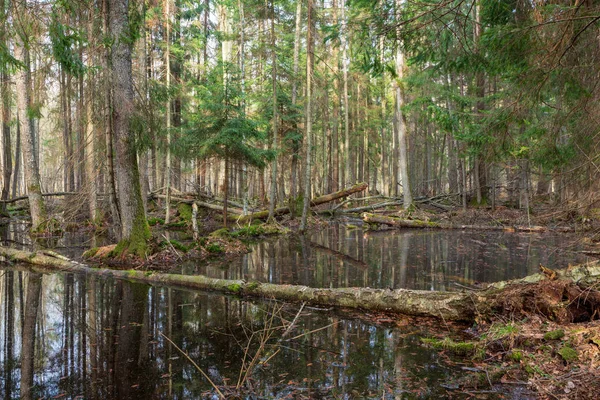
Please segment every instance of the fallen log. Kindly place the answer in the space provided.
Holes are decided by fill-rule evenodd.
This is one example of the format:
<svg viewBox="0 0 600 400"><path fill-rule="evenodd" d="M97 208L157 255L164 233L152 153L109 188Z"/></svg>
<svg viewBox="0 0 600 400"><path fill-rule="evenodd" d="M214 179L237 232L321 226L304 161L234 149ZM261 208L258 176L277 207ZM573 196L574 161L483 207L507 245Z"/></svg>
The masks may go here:
<svg viewBox="0 0 600 400"><path fill-rule="evenodd" d="M419 291L399 289L395 290L363 288L314 288L298 285L285 285L210 278L199 275L184 275L131 270L115 270L103 268L95 268L79 263L41 253L33 253L0 246L0 255L14 261L19 261L37 266L46 267L45 272L49 270L63 272L92 274L143 283L217 292L263 298L275 298L280 300L313 304L394 312L407 315L440 317L449 320L471 320L474 316L473 303L468 299L469 295L465 293ZM43 268L34 270L44 272Z"/></svg>
<svg viewBox="0 0 600 400"><path fill-rule="evenodd" d="M294 302L306 302L311 304L392 312L408 315L434 317L446 320L473 321L476 316L488 314L499 307L516 307L516 298L523 287L520 305L541 307L541 303L533 302L528 296L535 296L539 289L531 285L546 283L553 286L549 290L557 295L550 300L557 302L553 307L562 313L568 307L583 307L589 298L594 301L585 311L593 316L598 310L600 293L592 289L587 289L585 294L576 283L586 280L590 284L600 278L600 264L587 264L556 272L557 280L544 280L544 275L539 274L518 281L498 284L491 286L486 290L475 292L442 292L396 289L346 288L314 288L297 285L285 285L210 278L199 275L185 275L133 270L115 270L92 267L63 258L41 253L33 253L0 246L0 254L10 260L33 264L35 271L55 271L101 275L126 280L151 284L217 292L263 298L273 298ZM569 299L574 296L576 301L569 300L563 304L563 296L557 288L568 292ZM503 295L503 290L512 290L512 296L508 297ZM553 310L551 305L545 308Z"/></svg>
<svg viewBox="0 0 600 400"><path fill-rule="evenodd" d="M312 207L339 199L364 190L369 186L365 183L360 183L346 189L316 198L311 201L311 207ZM269 212L268 210L260 211L243 216L243 211L240 209L233 209L229 207L227 211L237 215L229 215L227 219L240 223L245 223L250 222L253 220L263 220L268 218ZM189 198L171 197L171 201L189 204L194 203L201 207L207 208L218 211L223 211L223 206ZM276 217L291 213L288 206L276 208L274 211L274 216ZM166 198L166 196L161 194L153 193L150 195L155 198Z"/></svg>
<svg viewBox="0 0 600 400"><path fill-rule="evenodd" d="M360 183L346 189L316 198L311 201L311 207L313 207L346 197L355 193L363 191L368 187L367 183ZM235 219L240 223L244 223L259 219L267 219L269 215L269 210L264 210L244 216ZM281 216L290 213L290 208L286 206L287 207L281 207L274 210L274 216Z"/></svg>
<svg viewBox="0 0 600 400"><path fill-rule="evenodd" d="M363 221L367 223L381 224L399 228L434 229L479 230L502 231L515 232L513 231L527 232L544 232L548 231L563 232L570 232L574 229L563 227L552 228L541 226L514 226L492 225L463 225L443 223L430 221L412 220L389 216L366 213L363 213Z"/></svg>
<svg viewBox="0 0 600 400"><path fill-rule="evenodd" d="M188 204L195 204L200 207L211 209L217 211L223 211L223 206L206 202L199 200L189 198L175 197L171 196L171 200L172 202ZM242 214L243 212L240 208L240 210L234 208L228 207L228 213L230 212L234 214ZM152 198L166 199L166 195L158 194L152 194ZM235 221L238 217L238 215L230 215L229 218Z"/></svg>
<svg viewBox="0 0 600 400"><path fill-rule="evenodd" d="M69 196L76 195L79 193L73 192L56 192L54 193L43 193L42 196L45 197L50 197ZM4 200L0 200L0 203L8 204L23 200L28 200L28 196L19 196L21 197L17 197L10 199Z"/></svg>

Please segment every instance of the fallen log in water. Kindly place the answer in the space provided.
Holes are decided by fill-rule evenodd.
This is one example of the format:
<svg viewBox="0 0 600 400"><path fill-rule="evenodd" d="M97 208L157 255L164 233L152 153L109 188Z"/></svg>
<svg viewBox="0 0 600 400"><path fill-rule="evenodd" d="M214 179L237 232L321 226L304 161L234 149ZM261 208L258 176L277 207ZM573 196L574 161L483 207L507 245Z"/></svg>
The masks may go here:
<svg viewBox="0 0 600 400"><path fill-rule="evenodd" d="M131 270L115 270L103 268L95 268L79 263L40 253L33 253L0 246L0 254L11 260L28 263L55 271L92 274L145 283L201 290L216 291L226 293L265 298L274 298L287 301L297 301L320 305L345 307L394 312L408 315L440 317L449 320L471 320L474 315L473 304L467 293L440 292L360 288L313 288L297 285L285 285L210 278L199 275L184 275Z"/></svg>
<svg viewBox="0 0 600 400"><path fill-rule="evenodd" d="M510 226L488 225L464 225L444 223L430 221L414 220L382 215L367 213L363 213L363 221L367 223L381 224L399 228L415 228L420 229L431 228L436 229L481 230L504 231L537 232L555 231L556 232L571 232L575 230L568 227L562 227L552 228L541 226Z"/></svg>
<svg viewBox="0 0 600 400"><path fill-rule="evenodd" d="M444 292L397 289L343 288L313 288L297 285L275 284L219 279L196 275L185 275L133 270L116 270L90 267L64 258L41 253L33 253L0 246L0 254L8 259L45 267L41 270L93 274L138 282L201 290L216 291L224 293L265 298L274 298L287 301L400 313L405 315L434 317L450 320L473 321L477 315L487 315L499 308L533 305L538 309L549 309L564 313L568 307L586 307L585 311L592 315L599 311L600 295L597 291L589 288L600 276L600 264L583 265L560 271L555 271L557 280L543 280L553 285L550 291L554 296L546 296L536 302L526 296L534 296L539 293L544 294L540 289L531 286L544 279L545 275L537 274L520 281L497 284L490 287L486 290L473 292ZM513 290L509 297L503 295L503 290ZM542 301L558 303L553 305L544 305ZM581 282L587 282L581 287L577 286ZM575 315L575 311L570 311L570 315ZM520 291L521 287L528 289ZM565 297L567 301L562 305Z"/></svg>

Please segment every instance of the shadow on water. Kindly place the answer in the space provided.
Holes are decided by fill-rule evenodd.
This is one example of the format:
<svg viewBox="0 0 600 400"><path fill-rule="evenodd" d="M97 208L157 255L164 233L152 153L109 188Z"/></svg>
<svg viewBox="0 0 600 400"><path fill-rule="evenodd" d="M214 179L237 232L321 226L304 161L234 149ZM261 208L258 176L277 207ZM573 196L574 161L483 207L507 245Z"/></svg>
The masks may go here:
<svg viewBox="0 0 600 400"><path fill-rule="evenodd" d="M574 264L587 261L586 257L574 252L560 250L574 240L563 235L473 231L417 230L371 232L360 229L348 230L338 224L312 234L308 238L280 237L251 245L251 253L245 255L238 261L223 263L216 260L206 263L184 265L182 273L198 273L216 278L243 279L282 284L299 284L314 287L351 287L400 288L426 290L462 290L464 286L520 278L537 272L540 264L553 268L565 268L569 263Z"/></svg>
<svg viewBox="0 0 600 400"><path fill-rule="evenodd" d="M265 331L269 321L293 320L300 307L243 301L224 296L190 292L70 274L39 275L6 268L0 277L1 311L0 328L0 397L4 399L30 398L139 399L185 399L216 398L215 393L186 357L161 336L160 331L187 353L222 390L236 385L247 347L246 366L258 344L247 345L249 337ZM439 398L449 395L443 386L462 373L447 358L419 345L419 338L427 328L381 326L319 310L304 308L290 334L282 341L276 339L278 353L267 347L260 360L267 363L257 366L243 386L252 389L243 398L357 398Z"/></svg>

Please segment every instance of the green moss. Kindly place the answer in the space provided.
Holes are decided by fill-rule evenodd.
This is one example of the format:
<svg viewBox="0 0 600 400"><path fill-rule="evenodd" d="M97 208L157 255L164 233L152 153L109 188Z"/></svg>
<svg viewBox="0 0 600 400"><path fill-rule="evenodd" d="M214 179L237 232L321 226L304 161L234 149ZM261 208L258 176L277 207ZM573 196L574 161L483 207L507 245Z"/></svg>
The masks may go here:
<svg viewBox="0 0 600 400"><path fill-rule="evenodd" d="M192 207L190 204L180 203L177 206L178 215L181 222L191 223L192 217Z"/></svg>
<svg viewBox="0 0 600 400"><path fill-rule="evenodd" d="M223 247L220 244L216 243L210 243L205 247L208 252L214 254L219 254L224 252L225 251Z"/></svg>
<svg viewBox="0 0 600 400"><path fill-rule="evenodd" d="M227 286L227 289L232 292L237 293L241 291L242 287L240 284L235 283L233 284L229 284L231 285Z"/></svg>
<svg viewBox="0 0 600 400"><path fill-rule="evenodd" d="M209 236L211 237L218 238L225 238L230 237L230 233L228 229L229 228L222 228L212 232Z"/></svg>
<svg viewBox="0 0 600 400"><path fill-rule="evenodd" d="M128 238L122 239L111 253L110 256L117 257L121 257L127 255L132 255L141 258L145 258L148 250L148 242L151 237L150 227L149 226L146 219L143 208L140 203L140 206L136 213L136 217L134 220L132 230Z"/></svg>
<svg viewBox="0 0 600 400"><path fill-rule="evenodd" d="M547 340L557 340L563 338L565 334L563 330L561 329L558 330L550 331L544 334L544 339Z"/></svg>
<svg viewBox="0 0 600 400"><path fill-rule="evenodd" d="M513 361L518 362L520 362L523 358L523 353L521 350L517 349L513 349L509 355L508 357Z"/></svg>
<svg viewBox="0 0 600 400"><path fill-rule="evenodd" d="M458 355L466 355L473 354L476 349L476 344L473 342L455 342L449 338L445 338L441 340L433 338L421 338L422 342L429 345L437 350L447 350L452 352Z"/></svg>
<svg viewBox="0 0 600 400"><path fill-rule="evenodd" d="M558 353L566 362L570 362L577 361L578 359L578 354L576 350L569 346L563 346L558 352Z"/></svg>
<svg viewBox="0 0 600 400"><path fill-rule="evenodd" d="M187 246L180 242L174 239L172 239L171 238L170 243L175 249L180 251L185 252L189 251L189 249Z"/></svg>
<svg viewBox="0 0 600 400"><path fill-rule="evenodd" d="M148 219L148 224L151 226L160 225L164 225L165 222L164 219L155 217L151 217L149 218Z"/></svg>
<svg viewBox="0 0 600 400"><path fill-rule="evenodd" d="M95 256L99 249L98 247L94 247L88 250L83 253L82 257L86 259L89 258L91 258Z"/></svg>
<svg viewBox="0 0 600 400"><path fill-rule="evenodd" d="M253 281L247 284L247 289L251 291L252 291L256 289L260 286L260 283L255 281Z"/></svg>
<svg viewBox="0 0 600 400"><path fill-rule="evenodd" d="M536 371L535 370L531 365L525 365L524 369L527 374L530 375L535 375Z"/></svg>
<svg viewBox="0 0 600 400"><path fill-rule="evenodd" d="M345 226L347 230L351 230L358 229L358 226L357 226L353 224L346 224Z"/></svg>

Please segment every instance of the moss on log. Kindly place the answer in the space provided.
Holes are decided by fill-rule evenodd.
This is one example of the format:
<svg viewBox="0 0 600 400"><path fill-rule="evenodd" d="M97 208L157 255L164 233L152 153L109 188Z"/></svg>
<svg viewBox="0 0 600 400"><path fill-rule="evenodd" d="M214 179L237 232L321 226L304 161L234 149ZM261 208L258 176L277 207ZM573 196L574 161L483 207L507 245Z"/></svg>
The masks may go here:
<svg viewBox="0 0 600 400"><path fill-rule="evenodd" d="M115 270L91 267L59 257L38 253L33 253L0 246L0 255L12 260L41 266L43 271L57 271L77 273L94 274L150 284L219 292L263 298L275 298L281 300L296 302L306 302L312 304L383 311L415 316L423 316L441 318L445 320L473 321L475 317L488 314L506 306L506 297L502 294L504 290L510 290L511 298L511 308L516 302L515 297L522 293L520 304L529 303L528 297L536 294L540 290L533 286L543 278L542 274L516 281L516 284L503 283L490 286L487 290L476 292L443 292L396 289L346 288L314 288L297 285L275 284L218 279L197 275L184 275L132 270ZM587 279L591 280L600 278L600 264L588 264L556 272L561 281L541 281L551 282L555 291L556 282L570 282L561 285L562 290L577 296L577 290L582 291L575 283ZM569 306L579 307L578 302L569 302ZM593 309L598 306L594 303L585 307ZM560 303L562 296L555 300ZM40 267L35 267L35 271L40 271ZM549 310L557 305L549 305ZM524 290L518 291L521 286ZM594 299L600 298L594 295Z"/></svg>
<svg viewBox="0 0 600 400"><path fill-rule="evenodd" d="M493 225L463 225L443 223L430 221L412 220L389 216L367 213L362 213L363 221L367 223L377 224L381 224L399 228L412 228L423 229L427 228L438 229L478 230L503 231L514 232L512 231L529 232L543 232L547 231L566 232L574 231L569 227L552 228L541 226L515 226Z"/></svg>

